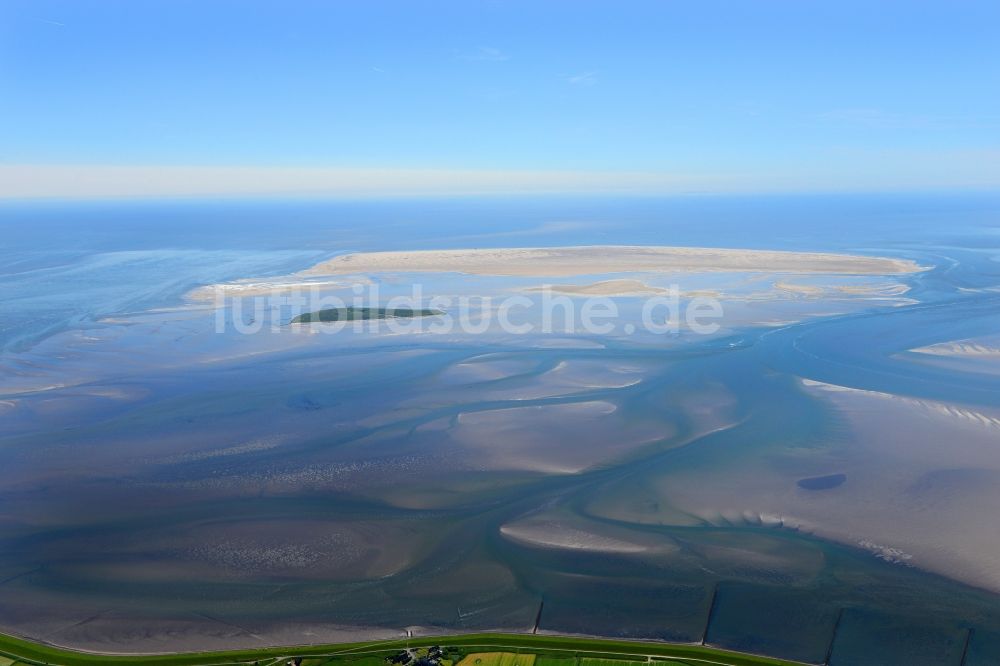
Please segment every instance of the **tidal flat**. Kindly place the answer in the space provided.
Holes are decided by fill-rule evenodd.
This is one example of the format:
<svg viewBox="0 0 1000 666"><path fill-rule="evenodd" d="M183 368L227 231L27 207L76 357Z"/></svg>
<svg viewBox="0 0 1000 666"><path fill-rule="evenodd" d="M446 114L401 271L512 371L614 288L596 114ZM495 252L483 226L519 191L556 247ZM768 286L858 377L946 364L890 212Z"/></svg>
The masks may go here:
<svg viewBox="0 0 1000 666"><path fill-rule="evenodd" d="M611 289L621 317L608 334L572 329L514 335L493 323L480 332L347 328L326 335L326 323L289 327L284 310L249 324L251 311L185 296L214 284L253 284L253 295L359 244L377 252L377 237L319 255L301 250L236 261L229 272L202 272L170 293L98 311L32 343L6 347L0 362L0 494L0 624L6 630L57 644L121 652L215 648L500 629L609 636L707 643L807 661L852 664L888 639L898 664L957 664L967 640L970 665L1000 660L997 563L1000 390L995 374L952 363L951 353L993 346L1000 281L981 229L961 243L925 229L918 249L892 235L866 236L859 222L850 245L794 239L780 249L880 257L929 270L863 276L769 271L600 272L558 278L561 285L633 280L652 288L716 294L725 309L716 332L659 334L638 330L643 292ZM376 282L387 300L420 281L426 294L540 298L546 275L473 275L396 269L355 274L317 288L334 296ZM666 233L647 223L619 231L633 243L665 244ZM460 249L462 240L443 233L425 243ZM299 230L296 245L322 236L319 226ZM704 244L712 225L687 236L692 245ZM76 265L56 281L69 290Z"/></svg>

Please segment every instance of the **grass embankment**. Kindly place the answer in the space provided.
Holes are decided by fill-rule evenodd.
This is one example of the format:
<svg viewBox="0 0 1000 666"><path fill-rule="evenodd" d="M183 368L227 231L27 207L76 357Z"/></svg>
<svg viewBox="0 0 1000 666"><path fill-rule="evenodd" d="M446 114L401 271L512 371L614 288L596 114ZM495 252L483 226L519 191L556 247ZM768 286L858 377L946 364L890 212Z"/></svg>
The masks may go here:
<svg viewBox="0 0 1000 666"><path fill-rule="evenodd" d="M307 658L309 666L384 666L384 657L404 648L426 647L439 644L462 653L526 653L535 656L534 666L638 666L627 662L652 662L654 666L692 666L710 664L725 666L797 666L796 662L787 661L693 645L673 645L667 643L520 634L472 634L467 635L293 647L282 647L229 651L129 656L79 652L31 642L15 637L0 635L0 655L15 664L71 666L119 665L194 666L243 666L256 663L262 666L285 662L280 659ZM505 664L484 664L479 666L512 666Z"/></svg>

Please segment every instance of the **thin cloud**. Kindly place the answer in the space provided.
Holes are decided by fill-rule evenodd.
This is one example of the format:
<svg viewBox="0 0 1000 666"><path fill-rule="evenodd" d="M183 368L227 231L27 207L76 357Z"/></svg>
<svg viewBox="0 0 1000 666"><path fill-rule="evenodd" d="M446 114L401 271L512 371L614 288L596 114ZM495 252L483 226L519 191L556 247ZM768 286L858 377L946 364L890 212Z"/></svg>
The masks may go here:
<svg viewBox="0 0 1000 666"><path fill-rule="evenodd" d="M591 86L597 83L597 71L590 71L569 76L566 79L570 85L579 86Z"/></svg>

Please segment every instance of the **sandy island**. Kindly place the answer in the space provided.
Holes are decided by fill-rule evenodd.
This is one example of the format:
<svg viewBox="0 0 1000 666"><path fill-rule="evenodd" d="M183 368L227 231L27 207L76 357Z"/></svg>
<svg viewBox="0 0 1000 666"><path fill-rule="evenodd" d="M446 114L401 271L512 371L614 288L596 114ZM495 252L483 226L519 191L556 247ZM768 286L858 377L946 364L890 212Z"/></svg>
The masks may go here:
<svg viewBox="0 0 1000 666"><path fill-rule="evenodd" d="M562 276L630 272L749 272L872 275L901 274L926 270L911 260L838 254L710 248L654 246L576 246L572 247L471 249L353 253L332 258L304 271L301 275L333 275L387 272L456 272L470 274L504 276Z"/></svg>

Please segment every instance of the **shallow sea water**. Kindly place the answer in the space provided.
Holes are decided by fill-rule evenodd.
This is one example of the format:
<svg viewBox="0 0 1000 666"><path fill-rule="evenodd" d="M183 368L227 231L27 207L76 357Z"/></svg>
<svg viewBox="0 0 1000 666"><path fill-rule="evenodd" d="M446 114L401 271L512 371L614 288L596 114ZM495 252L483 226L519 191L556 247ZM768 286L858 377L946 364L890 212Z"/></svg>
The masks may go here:
<svg viewBox="0 0 1000 666"><path fill-rule="evenodd" d="M866 664L990 664L1000 661L1000 602L988 555L998 523L999 434L923 407L942 404L985 415L1000 412L999 375L913 361L913 348L995 334L1000 323L1000 198L830 197L644 200L488 200L331 203L228 202L8 205L2 210L0 342L0 624L10 631L60 644L124 651L255 645L492 628L561 632L707 643L817 663ZM239 279L281 276L347 251L615 243L714 246L865 253L913 259L933 270L906 278L912 303L733 302L723 328L713 336L559 335L307 333L264 327L259 334L216 333L216 312L183 298L194 287ZM533 281L424 276L425 292L508 294ZM803 385L802 379L861 391L841 401ZM807 489L798 481L840 473L847 479L833 488ZM403 291L413 276L378 276L387 296ZM898 408L869 407L875 393L904 400ZM715 275L707 281L730 288L744 280ZM622 299L624 317L636 317L637 303Z"/></svg>

